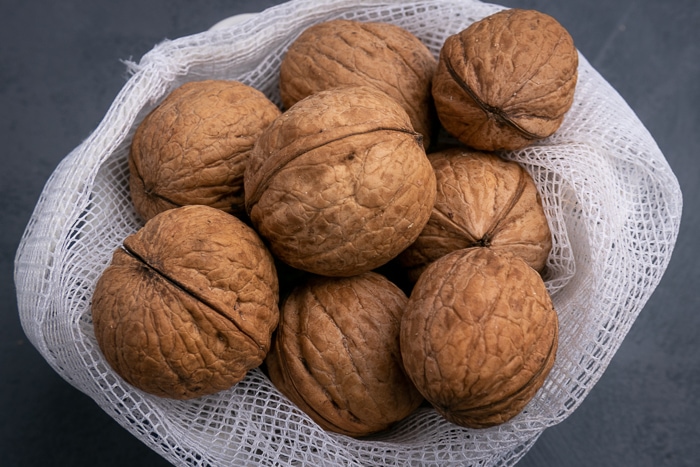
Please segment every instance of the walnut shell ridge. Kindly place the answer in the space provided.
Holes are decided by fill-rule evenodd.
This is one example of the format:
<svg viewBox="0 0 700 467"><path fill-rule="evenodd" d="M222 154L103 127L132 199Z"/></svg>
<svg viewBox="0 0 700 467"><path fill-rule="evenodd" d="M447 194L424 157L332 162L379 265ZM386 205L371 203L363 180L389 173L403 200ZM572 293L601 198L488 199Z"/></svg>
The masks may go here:
<svg viewBox="0 0 700 467"><path fill-rule="evenodd" d="M572 104L578 75L578 53L567 30L552 17L534 10L506 9L476 22L460 32L447 38L440 52L437 70L432 82L432 92L438 117L444 128L463 143L474 148L489 151L518 149L551 135L559 128Z"/></svg>
<svg viewBox="0 0 700 467"><path fill-rule="evenodd" d="M528 172L517 162L503 159L496 154L462 148L451 148L433 153L428 156L436 175L437 193L430 219L414 243L401 253L398 260L405 269L410 280L415 282L429 263L454 250L485 247L500 251L508 251L524 259L534 269L542 273L552 246L552 236L537 187Z"/></svg>
<svg viewBox="0 0 700 467"><path fill-rule="evenodd" d="M155 216L135 233L127 237L114 253L110 264L98 279L92 300L92 316L97 343L110 366L131 385L154 395L176 399L189 399L228 389L245 377L247 371L260 365L269 351L272 333L278 324L278 282L272 256L254 231L235 217L215 208L199 205L170 209Z"/></svg>
<svg viewBox="0 0 700 467"><path fill-rule="evenodd" d="M335 87L354 85L376 87L398 101L410 116L412 125L416 131L422 134L424 146L428 148L434 127L434 107L431 94L431 84L437 61L427 47L414 35L405 29L394 24L336 19L309 26L290 46L280 64L280 92L283 105L288 108L298 101L314 93Z"/></svg>
<svg viewBox="0 0 700 467"><path fill-rule="evenodd" d="M416 238L428 220L436 194L435 176L421 143L422 137L413 130L407 114L395 100L372 87L343 87L319 92L300 101L277 118L260 136L250 157L244 181L246 209L253 224L276 257L295 268L316 274L331 276L349 276L372 270L394 258Z"/></svg>
<svg viewBox="0 0 700 467"><path fill-rule="evenodd" d="M428 402L448 421L464 427L485 428L506 422L521 412L542 386L554 363L558 346L558 317L544 283L540 276L521 259L510 254L496 252L483 247L452 252L431 264L415 285L408 302L401 323L400 342L405 371Z"/></svg>
<svg viewBox="0 0 700 467"><path fill-rule="evenodd" d="M282 304L280 323L266 361L270 379L277 388L324 429L356 437L365 436L384 430L410 414L422 403L423 399L403 371L399 346L399 333L401 318L407 298L400 289L383 276L372 271L361 275L345 278L315 277L295 288Z"/></svg>
<svg viewBox="0 0 700 467"><path fill-rule="evenodd" d="M205 80L185 83L170 93L138 126L131 144L129 157L130 181L130 194L136 210L143 219L147 220L162 211L176 207L195 204L208 205L233 214L244 213L243 177L248 157L259 134L282 112L266 96L256 89L237 81L217 80Z"/></svg>

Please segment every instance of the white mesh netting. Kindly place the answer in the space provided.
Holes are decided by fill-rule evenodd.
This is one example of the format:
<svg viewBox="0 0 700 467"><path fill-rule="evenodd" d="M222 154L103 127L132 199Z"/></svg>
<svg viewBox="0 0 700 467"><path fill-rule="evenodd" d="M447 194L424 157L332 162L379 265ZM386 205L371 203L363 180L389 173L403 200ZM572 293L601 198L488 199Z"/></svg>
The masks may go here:
<svg viewBox="0 0 700 467"><path fill-rule="evenodd" d="M263 373L257 369L232 389L196 400L172 401L145 394L124 383L106 364L96 344L91 323L90 300L94 284L122 239L142 225L130 204L127 181L127 151L136 125L166 94L184 82L207 78L236 79L259 89L279 104L277 69L286 47L308 25L331 18L394 22L417 35L437 55L445 37L504 7L472 1L385 1L296 0L265 11L229 28L218 28L157 45L137 63L128 63L132 75L95 131L62 161L46 184L17 251L15 273L20 320L29 339L60 376L92 398L119 423L174 465L241 465L511 465L521 459L545 428L564 420L580 404L602 374L666 269L677 237L682 205L680 186L654 140L617 92L581 57L575 102L559 132L538 145L505 155L525 165L540 189L555 241L545 278L560 317L560 344L556 364L542 389L521 414L502 426L479 430L460 428L445 421L430 409L421 409L386 434L362 441L323 431L275 390Z"/></svg>

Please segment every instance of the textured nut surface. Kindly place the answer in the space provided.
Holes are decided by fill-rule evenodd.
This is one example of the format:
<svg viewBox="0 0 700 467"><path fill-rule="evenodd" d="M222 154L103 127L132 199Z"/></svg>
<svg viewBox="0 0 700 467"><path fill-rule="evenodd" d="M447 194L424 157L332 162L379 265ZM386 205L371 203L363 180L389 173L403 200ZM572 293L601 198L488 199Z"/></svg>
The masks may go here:
<svg viewBox="0 0 700 467"><path fill-rule="evenodd" d="M421 393L447 420L462 426L477 428L493 426L509 420L520 412L540 388L554 363L558 342L558 322L556 313L541 277L520 258L482 248L455 251L432 263L419 280L410 297L402 319L400 341L405 370Z"/></svg>
<svg viewBox="0 0 700 467"><path fill-rule="evenodd" d="M461 148L452 148L428 155L437 178L437 195L430 219L416 241L399 256L400 263L406 267L411 280L415 281L429 263L452 251L464 248L485 247L501 251L508 251L521 257L538 272L543 269L552 246L552 237L537 188L531 176L516 162L506 160L494 154Z"/></svg>
<svg viewBox="0 0 700 467"><path fill-rule="evenodd" d="M315 278L297 287L282 304L280 323L272 348L266 360L271 380L277 388L324 429L358 437L381 431L407 416L424 400L403 372L399 347L399 330L401 318L407 299L404 293L384 277L372 271L364 274L347 278Z"/></svg>
<svg viewBox="0 0 700 467"><path fill-rule="evenodd" d="M571 36L554 18L534 10L507 9L485 18L446 40L441 50L432 90L439 119L447 131L469 146L484 150L518 149L554 133L562 123L565 114L572 105L577 78L578 55Z"/></svg>
<svg viewBox="0 0 700 467"><path fill-rule="evenodd" d="M132 142L129 158L131 196L137 212L146 220L165 210L180 206L196 204L207 205L232 213L244 212L243 178L248 156L259 134L280 114L280 110L259 91L240 82L219 80L207 80L186 83L174 90L139 124Z"/></svg>
<svg viewBox="0 0 700 467"><path fill-rule="evenodd" d="M168 210L154 217L141 229L124 240L123 247L116 250L111 263L99 278L92 300L92 314L97 341L109 365L130 384L152 394L177 399L187 399L227 389L242 379L248 370L261 364L269 349L272 333L278 322L278 281L272 258L255 232L232 215L211 207L195 205Z"/></svg>
<svg viewBox="0 0 700 467"><path fill-rule="evenodd" d="M431 83L437 62L426 46L415 36L401 27L388 23L351 21L337 19L316 24L306 29L290 46L280 66L280 90L283 105L288 108L298 101L317 92L344 85L369 85L380 89L399 102L409 115L414 129L423 135L425 148L429 145L434 112L431 94Z"/></svg>
<svg viewBox="0 0 700 467"><path fill-rule="evenodd" d="M283 261L296 268L317 274L333 276L348 276L369 271L393 259L416 238L427 221L435 198L435 176L420 141L420 135L414 132L406 113L395 101L382 92L369 87L346 87L319 92L297 103L272 123L260 137L250 157L245 179L246 209L258 232L268 240L272 252Z"/></svg>

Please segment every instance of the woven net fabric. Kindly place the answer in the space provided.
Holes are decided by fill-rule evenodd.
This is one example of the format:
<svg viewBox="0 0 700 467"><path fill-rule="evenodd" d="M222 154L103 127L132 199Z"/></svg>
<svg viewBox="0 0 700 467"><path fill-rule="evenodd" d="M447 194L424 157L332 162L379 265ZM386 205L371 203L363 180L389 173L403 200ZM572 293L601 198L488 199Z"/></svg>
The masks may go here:
<svg viewBox="0 0 700 467"><path fill-rule="evenodd" d="M279 105L277 68L288 45L309 25L333 18L391 22L407 29L423 40L436 57L445 38L503 7L471 0L402 2L389 0L292 0L233 25L158 44L137 63L126 63L131 75L98 127L87 139L64 158L46 184L16 253L15 277L20 318L26 335L57 373L96 402L123 427L175 465L219 466L242 465L417 465L504 466L516 464L544 430L569 416L596 384L667 267L678 233L682 204L679 185L657 144L623 99L581 56L575 102L558 133L531 147L503 155L524 165L538 185L553 234L554 245L549 258L545 279L560 318L560 341L557 361L544 386L521 414L501 426L478 430L462 428L445 421L431 409L422 408L388 432L360 440L323 431L276 390L258 368L229 390L190 401L167 400L138 391L119 378L107 365L96 344L91 321L90 302L94 284L122 240L142 225L132 206L128 192L127 152L136 125L171 91L186 81L215 78L239 80L260 90Z"/></svg>

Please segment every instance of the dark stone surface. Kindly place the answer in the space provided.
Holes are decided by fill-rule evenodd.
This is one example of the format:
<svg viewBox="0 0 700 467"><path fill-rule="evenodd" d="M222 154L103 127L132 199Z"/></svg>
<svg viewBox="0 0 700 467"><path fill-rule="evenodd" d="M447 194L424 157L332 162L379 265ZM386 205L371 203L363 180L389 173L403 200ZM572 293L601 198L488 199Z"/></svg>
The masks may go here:
<svg viewBox="0 0 700 467"><path fill-rule="evenodd" d="M7 466L146 466L166 465L165 461L113 421L98 406L55 373L25 337L18 318L13 276L14 256L23 231L44 184L61 159L93 131L127 78L123 59L137 60L156 43L204 30L230 15L261 10L279 1L189 2L182 0L25 2L5 0L0 7L0 120L2 147L0 179L0 304L0 465ZM571 33L578 47L598 71L619 91L654 137L680 181L684 197L684 213L676 249L667 272L599 382L577 410L560 425L547 429L519 466L692 466L700 462L700 349L695 340L700 328L700 285L699 247L694 233L699 231L700 133L700 8L696 0L655 1L651 0L507 0L499 3L512 7L535 8L555 16Z"/></svg>

